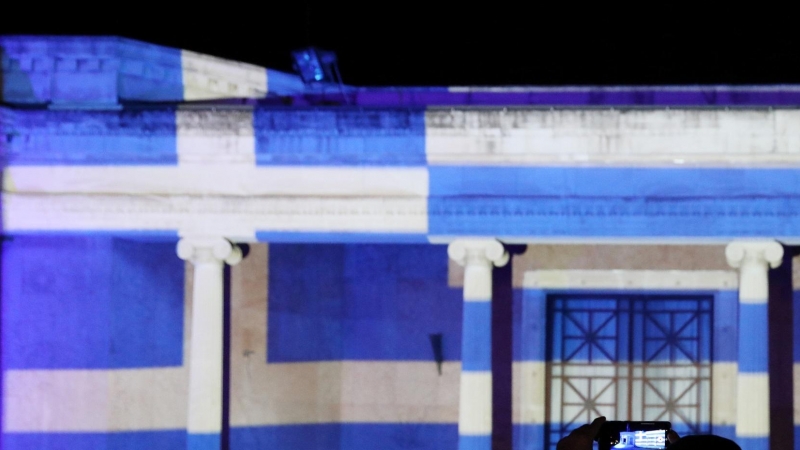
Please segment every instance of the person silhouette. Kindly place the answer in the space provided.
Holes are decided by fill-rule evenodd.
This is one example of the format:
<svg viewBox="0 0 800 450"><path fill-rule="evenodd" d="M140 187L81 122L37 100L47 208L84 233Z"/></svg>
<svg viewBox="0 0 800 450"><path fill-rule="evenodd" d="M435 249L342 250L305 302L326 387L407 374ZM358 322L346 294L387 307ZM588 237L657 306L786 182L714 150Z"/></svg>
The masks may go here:
<svg viewBox="0 0 800 450"><path fill-rule="evenodd" d="M682 438L674 431L670 430L667 435L669 443L669 450L742 450L734 441L715 435L695 435ZM606 421L606 418L601 416L593 420L592 423L583 425L574 430L567 436L560 440L557 445L557 450L592 450L594 441L601 428Z"/></svg>

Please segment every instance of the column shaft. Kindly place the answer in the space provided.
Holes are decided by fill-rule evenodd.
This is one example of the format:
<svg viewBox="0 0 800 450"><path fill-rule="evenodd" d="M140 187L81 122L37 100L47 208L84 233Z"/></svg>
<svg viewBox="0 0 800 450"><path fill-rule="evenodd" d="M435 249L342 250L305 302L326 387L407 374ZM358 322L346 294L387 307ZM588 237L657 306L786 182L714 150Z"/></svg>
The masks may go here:
<svg viewBox="0 0 800 450"><path fill-rule="evenodd" d="M187 432L189 436L189 449L220 449L220 435L222 424L223 326L223 266L221 261L195 263L194 269L192 317L189 368L189 407L187 421Z"/></svg>
<svg viewBox="0 0 800 450"><path fill-rule="evenodd" d="M743 450L765 450L769 449L770 419L768 341L769 334L768 311L768 267L778 267L782 261L783 249L776 241L735 241L726 248L726 256L730 265L739 268L739 329L736 426L736 437Z"/></svg>
<svg viewBox="0 0 800 450"><path fill-rule="evenodd" d="M187 450L217 450L221 448L223 386L222 381L223 373L224 263L235 264L241 259L240 249L223 238L202 238L188 239L184 238L178 244L177 253L183 259L192 261L194 268L191 333L189 356L189 380L187 430Z"/></svg>
<svg viewBox="0 0 800 450"><path fill-rule="evenodd" d="M452 243L448 249L449 256L465 267L464 278L462 332L462 369L460 381L459 404L459 450L491 450L492 441L492 351L491 344L492 304L492 273L494 265L502 266L507 262L508 256L501 244L495 240L460 240Z"/></svg>

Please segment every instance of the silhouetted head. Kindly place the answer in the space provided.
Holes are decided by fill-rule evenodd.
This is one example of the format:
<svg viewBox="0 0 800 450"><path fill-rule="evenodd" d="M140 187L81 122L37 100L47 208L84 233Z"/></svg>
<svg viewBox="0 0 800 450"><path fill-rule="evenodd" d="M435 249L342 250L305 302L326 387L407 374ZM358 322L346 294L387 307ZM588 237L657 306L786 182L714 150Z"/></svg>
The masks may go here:
<svg viewBox="0 0 800 450"><path fill-rule="evenodd" d="M693 435L682 438L677 442L668 447L669 450L742 450L735 442L722 437L711 435Z"/></svg>

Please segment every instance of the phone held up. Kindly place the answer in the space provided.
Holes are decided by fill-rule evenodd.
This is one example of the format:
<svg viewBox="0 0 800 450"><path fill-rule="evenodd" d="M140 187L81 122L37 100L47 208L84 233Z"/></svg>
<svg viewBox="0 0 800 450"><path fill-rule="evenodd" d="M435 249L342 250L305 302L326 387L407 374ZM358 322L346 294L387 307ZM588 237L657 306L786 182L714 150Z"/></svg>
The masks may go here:
<svg viewBox="0 0 800 450"><path fill-rule="evenodd" d="M642 421L606 421L603 425L595 440L598 441L598 450L623 449L665 449L669 444L667 438L667 433L671 428L671 423L667 421L650 422Z"/></svg>

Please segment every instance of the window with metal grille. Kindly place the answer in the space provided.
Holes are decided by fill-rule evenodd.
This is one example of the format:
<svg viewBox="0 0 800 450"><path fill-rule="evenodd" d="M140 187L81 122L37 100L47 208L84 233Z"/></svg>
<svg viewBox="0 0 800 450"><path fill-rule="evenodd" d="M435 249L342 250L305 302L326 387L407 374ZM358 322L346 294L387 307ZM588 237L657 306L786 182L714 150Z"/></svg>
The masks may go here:
<svg viewBox="0 0 800 450"><path fill-rule="evenodd" d="M713 295L583 294L548 294L548 431L546 435L549 448L554 448L559 439L578 426L603 414L611 420L670 420L678 434L708 433L710 429L711 408L712 332Z"/></svg>

